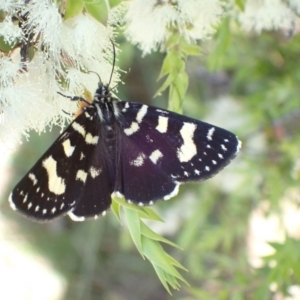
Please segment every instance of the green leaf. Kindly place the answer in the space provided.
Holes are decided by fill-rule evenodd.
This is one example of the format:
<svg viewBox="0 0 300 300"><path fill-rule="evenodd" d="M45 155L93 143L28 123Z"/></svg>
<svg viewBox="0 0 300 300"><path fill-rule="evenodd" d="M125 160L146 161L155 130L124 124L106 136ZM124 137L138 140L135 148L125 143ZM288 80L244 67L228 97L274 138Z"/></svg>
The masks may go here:
<svg viewBox="0 0 300 300"><path fill-rule="evenodd" d="M179 33L176 33L171 35L166 43L166 45L165 43L167 49L172 48L178 44L180 40L181 37Z"/></svg>
<svg viewBox="0 0 300 300"><path fill-rule="evenodd" d="M101 23L106 23L106 22L108 18L108 8L106 3L107 2L103 0L93 1L89 1L85 0L84 2L84 6L88 13Z"/></svg>
<svg viewBox="0 0 300 300"><path fill-rule="evenodd" d="M185 281L183 278L171 263L169 258L166 254L161 245L156 241L146 238L142 235L142 240L143 252L144 254L151 263L157 265L162 268L165 272L184 281Z"/></svg>
<svg viewBox="0 0 300 300"><path fill-rule="evenodd" d="M64 19L66 20L76 16L82 12L83 8L83 1L81 0L67 0L66 7L66 9Z"/></svg>
<svg viewBox="0 0 300 300"><path fill-rule="evenodd" d="M111 208L116 217L118 218L121 223L121 207L120 203L118 203L113 197L112 201Z"/></svg>
<svg viewBox="0 0 300 300"><path fill-rule="evenodd" d="M2 36L0 36L0 50L4 52L8 52L12 50L16 44L17 43L17 39L14 44L10 44L5 42L4 39L4 37Z"/></svg>
<svg viewBox="0 0 300 300"><path fill-rule="evenodd" d="M150 239L155 240L161 242L163 242L172 246L176 248L181 248L178 245L172 242L167 239L166 239L153 231L147 225L142 222L141 221L141 226L140 231L141 229L141 234Z"/></svg>
<svg viewBox="0 0 300 300"><path fill-rule="evenodd" d="M168 109L172 111L174 111L178 113L182 113L182 104L188 85L188 77L184 70L183 72L180 72L170 87L169 96L169 104Z"/></svg>
<svg viewBox="0 0 300 300"><path fill-rule="evenodd" d="M164 222L164 221L152 208L148 207L143 207L143 209L148 216L148 218L147 219L155 221Z"/></svg>
<svg viewBox="0 0 300 300"><path fill-rule="evenodd" d="M141 236L140 225L140 219L138 213L134 210L124 207L123 207L126 220L130 234L134 243L136 247L140 253L142 257L144 257L143 252Z"/></svg>
<svg viewBox="0 0 300 300"><path fill-rule="evenodd" d="M153 267L159 279L160 280L164 287L170 295L172 295L170 290L169 287L166 276L165 271L164 273L163 269L156 265L153 265Z"/></svg>
<svg viewBox="0 0 300 300"><path fill-rule="evenodd" d="M174 72L170 74L169 75L165 81L162 85L156 92L154 96L155 97L159 95L171 85L171 83L175 80L176 76L176 75Z"/></svg>
<svg viewBox="0 0 300 300"><path fill-rule="evenodd" d="M172 52L169 52L166 56L163 62L163 63L160 74L158 78L158 80L165 76L166 75L171 72L173 65L173 57Z"/></svg>
<svg viewBox="0 0 300 300"><path fill-rule="evenodd" d="M119 198L117 197L113 199L115 201L121 205L122 207L131 209L137 212L140 218L156 221L156 220L160 221L161 220L159 216L154 212L153 212L149 214L148 213L151 209L149 208L141 207L137 205L127 203L124 198ZM153 219L152 217L153 214Z"/></svg>
<svg viewBox="0 0 300 300"><path fill-rule="evenodd" d="M201 53L201 49L198 45L190 44L185 44L187 45L182 45L181 49L185 54L190 55L200 55Z"/></svg>

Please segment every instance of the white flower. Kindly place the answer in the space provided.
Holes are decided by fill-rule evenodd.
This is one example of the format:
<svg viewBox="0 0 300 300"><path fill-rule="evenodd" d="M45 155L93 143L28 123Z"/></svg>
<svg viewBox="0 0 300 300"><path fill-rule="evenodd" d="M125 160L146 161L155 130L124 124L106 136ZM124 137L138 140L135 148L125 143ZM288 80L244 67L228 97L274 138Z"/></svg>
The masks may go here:
<svg viewBox="0 0 300 300"><path fill-rule="evenodd" d="M29 130L43 131L47 125L57 124L61 125L72 116L63 112L72 113L76 111L78 103L57 94L58 90L67 96L83 96L83 92L87 90L93 95L99 80L97 76L87 71L95 71L104 83L108 82L112 73L113 48L111 38L113 36L112 29L104 26L88 15L80 14L70 20L64 21L59 12L57 5L49 0L32 0L24 7L21 14L28 13L26 23L29 33L34 33L33 41L35 46L35 52L33 58L27 65L27 73L21 73L19 69L20 63L20 56L17 49L11 53L9 58L3 58L0 62L0 117L1 121L0 134L1 142L8 144L13 144L20 139L21 134L26 136ZM111 85L113 86L119 81L117 73L113 78Z"/></svg>
<svg viewBox="0 0 300 300"><path fill-rule="evenodd" d="M153 50L156 50L167 38L170 35L169 28L175 21L178 15L175 7L163 1L158 5L156 0L142 1L144 0L134 0L129 3L129 8L125 16L125 21L127 22L127 26L125 33L130 41L131 41L139 46L145 54L149 53Z"/></svg>
<svg viewBox="0 0 300 300"><path fill-rule="evenodd" d="M300 1L298 0L286 0L293 9L295 9L296 13L300 14Z"/></svg>
<svg viewBox="0 0 300 300"><path fill-rule="evenodd" d="M253 30L259 33L263 30L276 30L280 29L289 30L294 26L296 16L286 4L279 0L248 0L245 7L245 11L239 17L239 19L243 29L247 31Z"/></svg>
<svg viewBox="0 0 300 300"><path fill-rule="evenodd" d="M203 40L209 38L215 31L214 26L218 24L223 14L223 6L221 2L217 0L210 0L209 2L204 0L178 0L179 15L180 21L178 25L180 30L187 40L194 43L198 40Z"/></svg>
<svg viewBox="0 0 300 300"><path fill-rule="evenodd" d="M14 13L17 10L21 8L24 4L24 0L0 0L0 10L3 11L8 12L10 14Z"/></svg>
<svg viewBox="0 0 300 300"><path fill-rule="evenodd" d="M223 12L223 6L221 1L215 0L206 1L204 0L180 0L176 1L156 0L147 1L141 0L133 0L128 5L128 10L124 18L126 25L125 33L129 39L140 47L144 54L146 54L161 47L163 48L166 41L174 32L179 31L182 36L184 36L187 41L192 42L209 38L215 31L214 27L219 21Z"/></svg>
<svg viewBox="0 0 300 300"><path fill-rule="evenodd" d="M6 17L0 24L0 36L3 36L5 43L12 45L14 45L17 41L18 38L22 38L23 34L21 29L12 22L10 17Z"/></svg>

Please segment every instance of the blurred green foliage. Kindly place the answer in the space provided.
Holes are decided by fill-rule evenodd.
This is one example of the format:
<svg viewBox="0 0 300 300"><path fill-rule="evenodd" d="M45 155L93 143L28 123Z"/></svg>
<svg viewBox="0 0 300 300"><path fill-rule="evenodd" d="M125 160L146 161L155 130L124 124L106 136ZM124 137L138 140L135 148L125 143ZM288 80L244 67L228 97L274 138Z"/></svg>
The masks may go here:
<svg viewBox="0 0 300 300"><path fill-rule="evenodd" d="M225 300L272 299L274 293L269 286L275 282L280 293L287 294L289 286L299 283L300 277L299 240L289 236L281 243L271 243L275 253L266 257L259 269L250 265L247 249L249 234L249 220L253 212L264 202L268 204L264 215L274 215L283 220L282 200L290 190L299 190L300 171L296 167L296 162L299 158L300 140L300 100L299 35L287 37L282 33L264 33L258 36L242 33L227 20L223 21L215 38L201 45L201 55L187 57L185 70L189 76L189 87L183 105L185 114L199 119L205 118L208 122L216 107L220 107L222 97L230 98L239 109L224 109L229 124L220 121L219 125L235 132L243 142L243 147L235 162L229 166L213 179L199 184L189 184L182 186L179 195L170 201L156 204L156 208L166 222L158 227L166 233L167 238L179 245L183 250L164 246L167 252L174 257L190 271L183 274L190 286L183 284L179 291L173 291L172 299L162 286L148 262L142 259L130 240L129 233L118 221L112 213L96 221L75 223L66 218L59 219L50 224L35 224L11 212L6 201L2 204L3 214L15 219L23 233L38 250L51 260L53 264L68 280L68 290L65 299L106 299L110 300L127 299L135 300L160 299L186 300L191 299ZM125 85L118 85L120 99L142 102L167 108L167 94L152 99L162 83L157 81L165 58L163 54L153 54L142 58L141 53L125 41L119 39L121 52L118 58L118 65L129 72L125 79ZM22 174L29 168L31 163L25 167L29 153L37 159L41 153L36 153L36 143L26 143L21 148L17 158L16 170L22 165ZM39 141L47 139L39 136ZM22 176L16 172L16 178Z"/></svg>

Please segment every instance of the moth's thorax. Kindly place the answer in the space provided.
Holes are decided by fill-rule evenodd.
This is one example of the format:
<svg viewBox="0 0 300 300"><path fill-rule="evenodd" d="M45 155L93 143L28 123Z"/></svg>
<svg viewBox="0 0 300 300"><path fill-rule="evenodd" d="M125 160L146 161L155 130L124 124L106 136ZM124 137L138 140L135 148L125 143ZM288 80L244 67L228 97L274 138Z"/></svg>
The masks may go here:
<svg viewBox="0 0 300 300"><path fill-rule="evenodd" d="M107 85L102 85L104 84L100 83L97 90L96 90L93 101L93 105L95 108L100 121L102 123L109 125L113 124L115 120L119 113L117 108L114 102L119 101L115 98L113 98Z"/></svg>

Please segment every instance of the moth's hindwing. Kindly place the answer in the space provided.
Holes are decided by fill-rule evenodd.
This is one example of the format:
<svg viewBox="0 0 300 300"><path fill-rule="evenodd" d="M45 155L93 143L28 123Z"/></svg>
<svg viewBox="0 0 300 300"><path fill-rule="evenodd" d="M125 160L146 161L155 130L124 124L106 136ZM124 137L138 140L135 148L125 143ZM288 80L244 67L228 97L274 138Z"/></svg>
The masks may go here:
<svg viewBox="0 0 300 300"><path fill-rule="evenodd" d="M122 194L127 199L139 205L148 205L159 199L169 199L177 194L179 184L184 182L202 180L209 178L221 170L234 158L240 147L240 143L235 135L226 130L176 113L137 103L127 102L117 102L120 115L119 120L121 124L120 153L120 163L117 167L117 175L115 187L115 192Z"/></svg>
<svg viewBox="0 0 300 300"><path fill-rule="evenodd" d="M99 126L92 115L86 112L78 116L58 138L53 144L16 186L12 192L9 199L12 208L20 212L30 218L42 221L49 220L69 212L77 205L84 188L87 179L89 168L89 163L98 141Z"/></svg>
<svg viewBox="0 0 300 300"><path fill-rule="evenodd" d="M82 221L86 218L96 218L100 215L105 215L111 204L111 195L113 191L114 169L109 162L109 156L105 147L104 137L99 129L99 140L91 156L87 172L87 176L84 189L80 196L76 208L68 214L74 221ZM104 126L103 124L97 126Z"/></svg>

